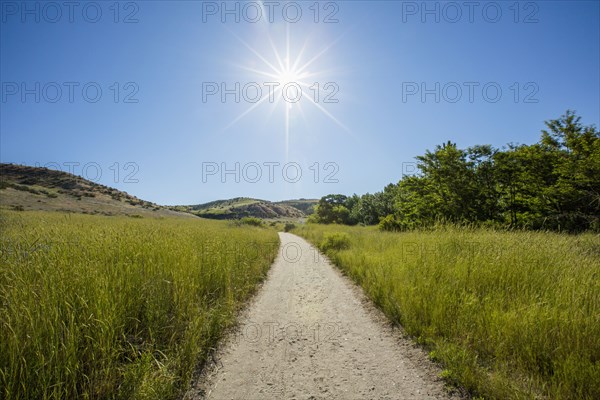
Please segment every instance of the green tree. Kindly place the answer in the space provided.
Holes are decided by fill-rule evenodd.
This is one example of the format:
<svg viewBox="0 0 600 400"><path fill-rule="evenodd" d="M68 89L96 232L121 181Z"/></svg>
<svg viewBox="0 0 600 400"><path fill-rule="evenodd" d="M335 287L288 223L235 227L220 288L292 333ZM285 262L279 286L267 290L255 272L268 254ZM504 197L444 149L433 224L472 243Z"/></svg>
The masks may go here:
<svg viewBox="0 0 600 400"><path fill-rule="evenodd" d="M315 212L310 221L328 224L332 223L345 224L350 223L350 211L347 207L348 196L339 194L331 194L322 197L319 202L315 207Z"/></svg>
<svg viewBox="0 0 600 400"><path fill-rule="evenodd" d="M547 130L543 130L540 141L531 145L510 144L500 150L488 145L475 145L464 150L449 141L417 158L418 174L405 177L397 184L390 184L380 192L361 196L327 195L319 201L313 220L325 223L364 224L368 225L379 223L380 228L388 230L402 230L426 226L442 221L461 223L482 223L520 228L577 231L591 229L600 230L600 134L594 126L583 126L580 118L572 111L568 111L558 119L546 121Z"/></svg>
<svg viewBox="0 0 600 400"><path fill-rule="evenodd" d="M427 188L427 200L433 210L436 218L459 222L473 220L476 214L474 210L476 195L473 172L469 167L466 151L459 149L455 143L447 142L441 146L437 146L433 152L426 151L425 155L416 157L421 172Z"/></svg>
<svg viewBox="0 0 600 400"><path fill-rule="evenodd" d="M569 110L558 119L546 121L547 130L542 130L541 145L554 154L554 172L555 180L546 192L551 201L552 208L550 217L552 228L573 231L593 228L598 230L600 211L600 134L595 126L582 126L581 117Z"/></svg>

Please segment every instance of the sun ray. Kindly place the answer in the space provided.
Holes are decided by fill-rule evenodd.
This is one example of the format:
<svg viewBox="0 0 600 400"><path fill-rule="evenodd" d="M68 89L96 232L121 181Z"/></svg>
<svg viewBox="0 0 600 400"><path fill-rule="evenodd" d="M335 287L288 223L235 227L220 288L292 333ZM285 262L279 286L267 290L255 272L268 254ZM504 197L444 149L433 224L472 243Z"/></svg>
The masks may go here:
<svg viewBox="0 0 600 400"><path fill-rule="evenodd" d="M318 53L311 59L296 71L300 73L304 71L304 69L308 67L319 58L333 47L343 36L344 35L340 35L338 38L329 44Z"/></svg>
<svg viewBox="0 0 600 400"><path fill-rule="evenodd" d="M290 39L289 24L286 24L286 60L285 58L286 64L286 71L290 72Z"/></svg>
<svg viewBox="0 0 600 400"><path fill-rule="evenodd" d="M251 46L248 44L242 39L230 30L231 34L247 48L262 61L268 66L276 73L280 72L277 68L257 51Z"/></svg>
<svg viewBox="0 0 600 400"><path fill-rule="evenodd" d="M295 61L292 67L292 70L298 70L298 65L306 49L307 45L307 41L306 39L302 47L297 56Z"/></svg>
<svg viewBox="0 0 600 400"><path fill-rule="evenodd" d="M280 103L280 98L277 99L277 100L272 103L268 113L267 116L267 118L269 121L274 112L276 110Z"/></svg>
<svg viewBox="0 0 600 400"><path fill-rule="evenodd" d="M306 96L306 98L335 123L346 131L350 134L353 135L349 128L348 128L336 118L325 109L319 104L314 101L314 100L309 97L311 96Z"/></svg>
<svg viewBox="0 0 600 400"><path fill-rule="evenodd" d="M331 74L333 72L338 71L333 69L329 69L327 70L323 70L312 72L308 72L308 71L300 73L299 76L303 79L315 77L320 76L327 76Z"/></svg>
<svg viewBox="0 0 600 400"><path fill-rule="evenodd" d="M268 15L264 7L264 1L259 0L257 2L260 8L262 17L263 16L266 15ZM264 22L265 26L269 26L269 19L267 18L259 18Z"/></svg>
<svg viewBox="0 0 600 400"><path fill-rule="evenodd" d="M289 115L290 111L290 107L288 104L284 104L285 110L285 158L286 162L288 161L289 153L289 137L290 117Z"/></svg>
<svg viewBox="0 0 600 400"><path fill-rule="evenodd" d="M237 67L244 70L258 74L275 79L278 79L280 75L279 73L271 73L264 71L259 70L254 68L248 67L241 65L236 65L236 67Z"/></svg>
<svg viewBox="0 0 600 400"><path fill-rule="evenodd" d="M278 70L279 73L285 69L285 67L277 49L274 43L270 34L267 34L270 44L271 47L274 53L278 64L279 64L280 70Z"/></svg>
<svg viewBox="0 0 600 400"><path fill-rule="evenodd" d="M224 131L228 129L241 119L268 99L269 99L269 96L267 95L255 103L245 111L236 118L229 124L224 128ZM273 91L273 95L274 94L281 90L279 86Z"/></svg>
<svg viewBox="0 0 600 400"><path fill-rule="evenodd" d="M300 114L306 126L308 126L308 121L306 117L303 109L301 104L299 103L297 108L298 108Z"/></svg>

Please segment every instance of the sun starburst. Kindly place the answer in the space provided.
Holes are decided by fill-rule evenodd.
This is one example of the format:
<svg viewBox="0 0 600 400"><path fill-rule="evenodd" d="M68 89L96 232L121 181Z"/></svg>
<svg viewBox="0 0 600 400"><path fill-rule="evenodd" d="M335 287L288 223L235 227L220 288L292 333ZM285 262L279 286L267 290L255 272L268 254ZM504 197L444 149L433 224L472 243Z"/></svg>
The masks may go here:
<svg viewBox="0 0 600 400"><path fill-rule="evenodd" d="M329 51L337 42L339 38L323 47L320 51L314 54L310 55L307 40L297 52L290 46L290 31L289 24L286 26L285 45L283 49L276 46L270 34L266 33L268 43L272 53L270 57L264 55L241 38L231 32L236 38L242 44L264 65L261 69L244 65L237 66L246 71L259 76L274 87L272 94L274 98L273 104L274 108L284 101L284 119L285 153L287 158L289 150L289 142L291 123L291 114L296 107L302 117L306 119L302 106L302 102L311 104L324 115L347 132L350 130L342 123L313 98L314 84L314 79L330 71L321 70L317 68L317 61ZM235 118L226 128L230 127L268 101L273 99L265 95ZM300 101L288 101L281 91L290 86L301 90Z"/></svg>

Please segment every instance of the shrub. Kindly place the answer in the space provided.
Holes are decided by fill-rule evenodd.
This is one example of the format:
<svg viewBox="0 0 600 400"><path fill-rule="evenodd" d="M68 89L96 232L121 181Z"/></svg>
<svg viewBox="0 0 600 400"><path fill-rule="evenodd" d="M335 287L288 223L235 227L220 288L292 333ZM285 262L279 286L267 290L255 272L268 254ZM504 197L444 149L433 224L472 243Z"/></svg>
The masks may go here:
<svg viewBox="0 0 600 400"><path fill-rule="evenodd" d="M335 250L335 251L347 249L350 247L350 238L348 234L344 233L326 233L324 237L319 246L320 250L325 252L331 250Z"/></svg>
<svg viewBox="0 0 600 400"><path fill-rule="evenodd" d="M264 225L263 224L263 222L261 219L254 217L244 217L239 220L240 225L260 226Z"/></svg>
<svg viewBox="0 0 600 400"><path fill-rule="evenodd" d="M34 194L40 194L40 192L26 185L10 184L9 183L10 187L20 191L25 191Z"/></svg>
<svg viewBox="0 0 600 400"><path fill-rule="evenodd" d="M379 230L384 231L399 231L403 230L403 228L402 224L395 216L390 214L385 217L380 218L380 221L378 225Z"/></svg>
<svg viewBox="0 0 600 400"><path fill-rule="evenodd" d="M285 232L289 232L295 228L296 226L295 224L291 223L286 223L284 226L284 230Z"/></svg>

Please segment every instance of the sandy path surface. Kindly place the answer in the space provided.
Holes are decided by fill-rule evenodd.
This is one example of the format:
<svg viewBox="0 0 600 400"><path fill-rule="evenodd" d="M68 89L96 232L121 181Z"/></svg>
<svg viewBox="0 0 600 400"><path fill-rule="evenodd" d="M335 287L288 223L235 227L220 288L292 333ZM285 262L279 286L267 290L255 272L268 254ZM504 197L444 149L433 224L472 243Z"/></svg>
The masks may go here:
<svg viewBox="0 0 600 400"><path fill-rule="evenodd" d="M288 233L280 233L281 243L280 253L271 269L267 280L242 317L237 331L231 335L217 355L215 363L205 368L203 375L185 398L230 399L443 399L451 398L438 376L439 368L429 361L424 353L409 340L403 338L401 330L391 328L382 315L362 294L361 290L353 284L302 238Z"/></svg>

